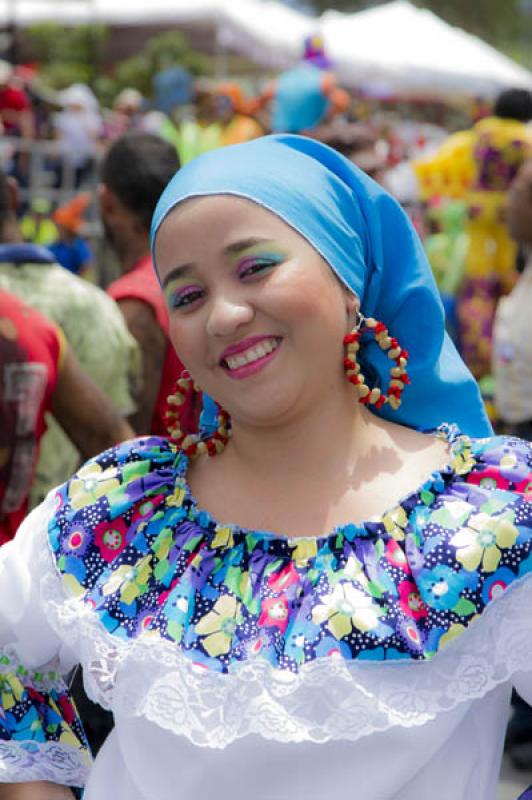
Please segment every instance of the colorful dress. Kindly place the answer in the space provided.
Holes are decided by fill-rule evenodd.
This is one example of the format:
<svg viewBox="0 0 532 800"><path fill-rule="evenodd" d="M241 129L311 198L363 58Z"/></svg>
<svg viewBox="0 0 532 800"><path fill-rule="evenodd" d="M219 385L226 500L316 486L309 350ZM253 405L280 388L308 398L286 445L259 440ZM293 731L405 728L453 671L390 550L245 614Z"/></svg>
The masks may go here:
<svg viewBox="0 0 532 800"><path fill-rule="evenodd" d="M81 660L88 694L114 712L116 725L99 754L88 779L85 799L170 800L305 798L361 797L365 800L405 800L429 796L435 800L494 800L511 687L532 698L532 455L528 443L507 437L472 440L445 426L437 433L449 441L449 463L378 519L338 527L328 535L293 539L216 522L194 499L187 484L188 459L157 436L126 443L91 460L27 519L23 533L0 554L0 669L4 671L3 717L0 710L0 780L22 780L30 774L70 783L86 778L82 736L55 673ZM62 696L67 713L47 726L47 692L56 711ZM38 700L25 686L29 668L40 673Z"/></svg>

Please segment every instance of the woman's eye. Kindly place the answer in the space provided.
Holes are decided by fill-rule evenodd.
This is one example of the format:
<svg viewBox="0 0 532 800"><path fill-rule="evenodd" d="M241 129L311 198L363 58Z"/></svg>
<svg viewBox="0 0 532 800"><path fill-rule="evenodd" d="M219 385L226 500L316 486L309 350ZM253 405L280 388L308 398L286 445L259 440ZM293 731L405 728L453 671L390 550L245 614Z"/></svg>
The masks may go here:
<svg viewBox="0 0 532 800"><path fill-rule="evenodd" d="M192 289L190 290L173 292L169 298L169 304L172 309L184 309L192 305L200 299L203 295L203 291L199 289Z"/></svg>
<svg viewBox="0 0 532 800"><path fill-rule="evenodd" d="M248 260L240 265L239 272L239 277L244 278L253 276L265 270L278 265L282 259L272 258L261 258L259 259Z"/></svg>

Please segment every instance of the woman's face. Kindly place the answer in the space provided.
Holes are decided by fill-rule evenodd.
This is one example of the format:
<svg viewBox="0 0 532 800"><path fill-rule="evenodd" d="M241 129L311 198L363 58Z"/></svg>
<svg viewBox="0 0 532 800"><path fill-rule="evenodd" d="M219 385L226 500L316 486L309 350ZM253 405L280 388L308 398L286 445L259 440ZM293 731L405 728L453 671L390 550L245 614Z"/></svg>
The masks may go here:
<svg viewBox="0 0 532 800"><path fill-rule="evenodd" d="M262 425L282 420L316 402L322 394L343 385L343 336L352 326L357 299L342 286L324 260L301 236L272 213L247 200L228 196L214 196L189 200L170 213L161 226L156 239L155 256L169 311L171 340L181 359L199 386L221 404L236 421Z"/></svg>

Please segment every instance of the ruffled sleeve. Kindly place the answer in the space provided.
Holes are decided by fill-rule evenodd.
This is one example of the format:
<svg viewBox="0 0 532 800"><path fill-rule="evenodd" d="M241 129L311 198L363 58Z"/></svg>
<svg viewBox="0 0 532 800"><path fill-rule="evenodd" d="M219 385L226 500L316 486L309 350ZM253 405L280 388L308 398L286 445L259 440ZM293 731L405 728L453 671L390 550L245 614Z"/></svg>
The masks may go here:
<svg viewBox="0 0 532 800"><path fill-rule="evenodd" d="M73 657L53 629L46 615L42 594L44 584L56 584L60 588L59 579L50 556L47 543L48 523L54 512L54 500L51 496L29 516L20 528L15 539L0 549L0 781L5 783L43 780L70 786L83 786L91 760L82 726L62 676L73 667Z"/></svg>

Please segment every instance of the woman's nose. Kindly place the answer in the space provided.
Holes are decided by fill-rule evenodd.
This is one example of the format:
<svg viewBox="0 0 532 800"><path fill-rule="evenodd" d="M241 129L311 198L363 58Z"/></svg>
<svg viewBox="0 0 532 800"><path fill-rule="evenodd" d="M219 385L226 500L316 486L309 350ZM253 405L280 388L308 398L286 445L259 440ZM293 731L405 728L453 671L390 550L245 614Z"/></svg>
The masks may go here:
<svg viewBox="0 0 532 800"><path fill-rule="evenodd" d="M232 297L226 294L221 294L212 299L207 322L207 333L212 336L219 337L224 337L233 334L235 330L251 321L253 317L253 310L252 306L241 298Z"/></svg>

